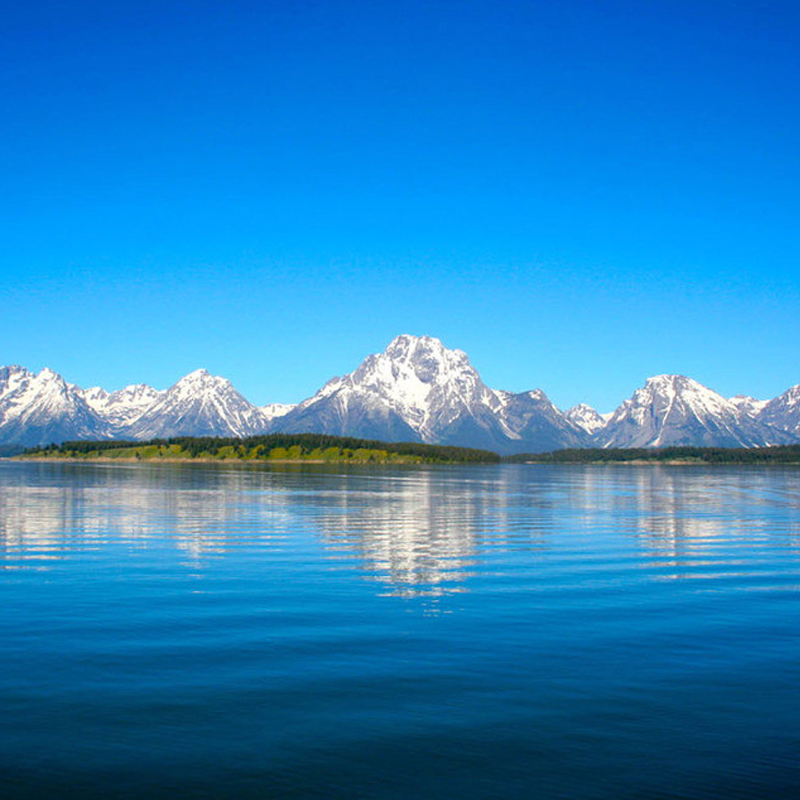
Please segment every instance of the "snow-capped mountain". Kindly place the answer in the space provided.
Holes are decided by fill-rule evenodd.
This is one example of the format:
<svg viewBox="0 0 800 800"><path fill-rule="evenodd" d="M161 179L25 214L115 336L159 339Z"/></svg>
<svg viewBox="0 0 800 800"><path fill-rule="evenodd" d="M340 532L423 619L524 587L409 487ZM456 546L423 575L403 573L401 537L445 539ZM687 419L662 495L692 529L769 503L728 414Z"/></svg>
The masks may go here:
<svg viewBox="0 0 800 800"><path fill-rule="evenodd" d="M110 426L86 401L80 388L68 383L58 374L47 368L36 374L22 367L14 365L0 368L0 442L31 446L69 439L91 438L96 439L111 436Z"/></svg>
<svg viewBox="0 0 800 800"><path fill-rule="evenodd" d="M210 375L205 369L194 371L163 392L141 383L110 393L99 386L84 390L47 368L36 374L20 366L0 367L0 446L36 445L73 439L149 439L183 435L240 437L269 432L316 432L394 441L415 441L492 449L501 453L542 452L568 447L759 446L800 442L800 383L769 402L742 395L727 399L685 376L661 375L651 378L611 414L601 415L584 403L562 413L541 390L514 393L487 388L463 351L446 348L436 337L400 335L381 353L368 356L354 372L332 379L313 396L296 405L273 403L259 408L247 401L227 379Z"/></svg>
<svg viewBox="0 0 800 800"><path fill-rule="evenodd" d="M567 410L564 414L567 419L590 435L594 435L604 428L611 415L603 415L598 412L592 407L585 403L580 403Z"/></svg>
<svg viewBox="0 0 800 800"><path fill-rule="evenodd" d="M543 452L557 449L585 447L589 445L590 439L586 432L567 418L549 399L541 389L516 394L500 391L496 392L504 403L501 413L501 417L512 441L500 449L502 453Z"/></svg>
<svg viewBox="0 0 800 800"><path fill-rule="evenodd" d="M541 392L514 394L492 390L485 385L463 351L446 348L437 338L402 335L392 340L384 352L368 356L354 372L331 380L316 394L273 423L273 429L288 432L312 431L379 439L418 441L495 449L501 452L522 452L536 448L551 449L585 443L585 435L564 417Z"/></svg>
<svg viewBox="0 0 800 800"><path fill-rule="evenodd" d="M458 411L450 407L447 397L455 392L459 400L461 394L477 402L500 404L482 383L462 352L446 350L438 340L426 337L397 336L383 353L368 356L353 373L331 379L312 397L299 404L295 409L275 423L274 429L288 431L315 431L336 434L414 441L429 441L437 428L457 421Z"/></svg>
<svg viewBox="0 0 800 800"><path fill-rule="evenodd" d="M264 432L269 424L259 409L237 392L229 380L210 374L206 369L199 369L187 375L159 396L155 403L149 406L127 430L127 435L136 439L163 438L182 435L201 436L223 436L242 437Z"/></svg>
<svg viewBox="0 0 800 800"><path fill-rule="evenodd" d="M259 407L259 410L266 420L270 421L279 417L284 416L296 407L296 404L272 403Z"/></svg>
<svg viewBox="0 0 800 800"><path fill-rule="evenodd" d="M759 420L794 435L796 438L800 438L800 384L792 387L782 394L772 400L765 403L758 416Z"/></svg>
<svg viewBox="0 0 800 800"><path fill-rule="evenodd" d="M618 407L604 428L597 434L595 441L598 446L616 448L678 446L682 445L732 447L747 447L791 443L792 437L760 421L734 403L690 378L677 375L658 375L647 380L646 384Z"/></svg>
<svg viewBox="0 0 800 800"><path fill-rule="evenodd" d="M163 396L164 392L158 391L145 384L133 384L114 392L109 393L100 387L93 387L84 391L84 398L90 407L111 426L118 431L123 432L132 425L151 407Z"/></svg>
<svg viewBox="0 0 800 800"><path fill-rule="evenodd" d="M132 439L164 438L177 435L246 436L264 432L269 426L269 417L239 394L228 380L210 375L206 370L198 370L184 377L168 390L159 391L145 384L131 385L111 393L98 386L85 390L66 381L51 369L44 369L37 376L20 366L0 367L0 444L35 445L74 439L94 439L109 438Z"/></svg>

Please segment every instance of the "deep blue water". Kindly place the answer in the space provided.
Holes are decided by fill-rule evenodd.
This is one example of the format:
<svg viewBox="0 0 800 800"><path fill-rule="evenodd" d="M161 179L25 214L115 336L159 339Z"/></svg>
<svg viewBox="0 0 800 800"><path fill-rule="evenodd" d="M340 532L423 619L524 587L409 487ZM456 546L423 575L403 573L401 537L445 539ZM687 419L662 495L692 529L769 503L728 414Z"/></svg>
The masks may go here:
<svg viewBox="0 0 800 800"><path fill-rule="evenodd" d="M663 466L486 466L419 469L146 465L34 464L0 462L0 797L5 798L326 798L764 798L800 796L800 469Z"/></svg>

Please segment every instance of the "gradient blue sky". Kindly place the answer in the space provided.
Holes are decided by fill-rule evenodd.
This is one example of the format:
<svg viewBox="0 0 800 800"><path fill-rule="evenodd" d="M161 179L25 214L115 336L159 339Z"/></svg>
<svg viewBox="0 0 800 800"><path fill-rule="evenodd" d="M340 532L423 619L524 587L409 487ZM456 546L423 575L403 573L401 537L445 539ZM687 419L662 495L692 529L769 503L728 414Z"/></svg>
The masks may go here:
<svg viewBox="0 0 800 800"><path fill-rule="evenodd" d="M359 2L103 2L7 5L0 30L2 210L0 250L0 363L51 367L75 383L114 389L133 381L164 388L199 365L226 376L254 403L299 401L401 333L427 333L466 351L489 386L519 391L540 386L562 408L583 401L610 410L653 373L683 372L727 395L744 392L767 398L800 381L800 6L791 2L502 2Z"/></svg>

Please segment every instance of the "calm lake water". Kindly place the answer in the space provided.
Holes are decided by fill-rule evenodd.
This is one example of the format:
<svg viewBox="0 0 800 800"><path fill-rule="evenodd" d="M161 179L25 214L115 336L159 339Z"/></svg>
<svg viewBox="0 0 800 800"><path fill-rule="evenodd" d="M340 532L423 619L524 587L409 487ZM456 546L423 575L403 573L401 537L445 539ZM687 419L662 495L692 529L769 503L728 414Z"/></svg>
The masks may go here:
<svg viewBox="0 0 800 800"><path fill-rule="evenodd" d="M479 466L418 469L164 465L29 464L0 461L0 795L4 798L403 798L763 798L800 796L800 469L663 466Z"/></svg>

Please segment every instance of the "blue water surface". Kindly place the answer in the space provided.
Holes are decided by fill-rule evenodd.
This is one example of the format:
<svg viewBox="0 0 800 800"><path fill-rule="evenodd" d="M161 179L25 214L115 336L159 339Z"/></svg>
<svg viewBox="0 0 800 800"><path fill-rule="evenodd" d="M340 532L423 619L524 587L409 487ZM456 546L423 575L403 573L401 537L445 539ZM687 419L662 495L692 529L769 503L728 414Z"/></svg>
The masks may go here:
<svg viewBox="0 0 800 800"><path fill-rule="evenodd" d="M506 465L419 468L139 464L22 463L0 461L0 796L7 798L326 798L759 798L800 796L800 469L630 465L558 466Z"/></svg>

